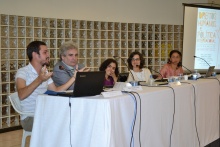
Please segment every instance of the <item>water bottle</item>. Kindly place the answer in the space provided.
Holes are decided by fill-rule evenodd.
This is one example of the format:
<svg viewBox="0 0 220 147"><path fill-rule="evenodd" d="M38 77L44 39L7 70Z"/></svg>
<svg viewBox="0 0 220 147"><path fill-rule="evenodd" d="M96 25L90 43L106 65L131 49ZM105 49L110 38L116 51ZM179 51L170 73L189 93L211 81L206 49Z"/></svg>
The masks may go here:
<svg viewBox="0 0 220 147"><path fill-rule="evenodd" d="M149 86L153 86L154 85L154 81L155 81L152 75L151 74L148 82Z"/></svg>

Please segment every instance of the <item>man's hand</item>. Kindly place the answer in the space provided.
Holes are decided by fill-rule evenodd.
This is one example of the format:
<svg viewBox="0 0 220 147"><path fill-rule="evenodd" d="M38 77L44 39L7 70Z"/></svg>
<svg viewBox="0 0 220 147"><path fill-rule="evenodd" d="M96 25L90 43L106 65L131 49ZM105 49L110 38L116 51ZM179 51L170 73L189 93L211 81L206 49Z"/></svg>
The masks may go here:
<svg viewBox="0 0 220 147"><path fill-rule="evenodd" d="M90 68L86 67L83 68L78 71L82 72L86 72L90 71Z"/></svg>
<svg viewBox="0 0 220 147"><path fill-rule="evenodd" d="M45 64L41 70L41 73L39 75L40 80L42 80L42 82L47 80L51 77L53 73L52 72L48 72L47 67L46 69L46 65Z"/></svg>

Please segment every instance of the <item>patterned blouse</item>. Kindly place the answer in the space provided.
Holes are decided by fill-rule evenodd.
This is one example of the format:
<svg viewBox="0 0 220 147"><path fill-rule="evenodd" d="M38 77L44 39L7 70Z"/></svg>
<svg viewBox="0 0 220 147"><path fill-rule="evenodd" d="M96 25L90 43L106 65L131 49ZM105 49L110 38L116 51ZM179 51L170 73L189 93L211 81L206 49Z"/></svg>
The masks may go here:
<svg viewBox="0 0 220 147"><path fill-rule="evenodd" d="M181 66L179 67L175 70L173 70L173 67L172 69L171 64L165 64L160 71L160 72L163 77L163 78L167 78L171 76L180 76L178 75L183 74L183 70Z"/></svg>

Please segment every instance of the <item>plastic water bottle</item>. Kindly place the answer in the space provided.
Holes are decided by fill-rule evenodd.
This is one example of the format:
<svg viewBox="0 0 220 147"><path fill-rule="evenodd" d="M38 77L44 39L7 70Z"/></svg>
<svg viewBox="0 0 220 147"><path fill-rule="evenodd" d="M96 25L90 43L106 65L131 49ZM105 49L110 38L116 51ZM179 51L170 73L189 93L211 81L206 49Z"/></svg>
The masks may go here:
<svg viewBox="0 0 220 147"><path fill-rule="evenodd" d="M148 82L149 86L153 86L154 85L154 81L155 81L152 75L151 74Z"/></svg>

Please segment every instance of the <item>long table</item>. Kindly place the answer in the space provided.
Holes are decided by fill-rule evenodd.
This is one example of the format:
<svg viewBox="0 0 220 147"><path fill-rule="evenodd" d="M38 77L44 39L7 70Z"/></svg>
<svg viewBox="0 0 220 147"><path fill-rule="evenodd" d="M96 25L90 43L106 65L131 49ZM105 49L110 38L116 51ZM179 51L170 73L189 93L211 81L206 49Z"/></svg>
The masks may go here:
<svg viewBox="0 0 220 147"><path fill-rule="evenodd" d="M80 147L126 147L131 146L140 147L138 146L147 147L193 147L204 146L214 141L219 138L219 99L220 91L218 79L200 79L196 81L183 81L182 85L169 87L145 87L134 96L130 94L125 93L121 96L105 98L101 95L90 97L73 98L44 95L39 95L37 99L34 123L31 139L31 147L65 147L69 146Z"/></svg>

